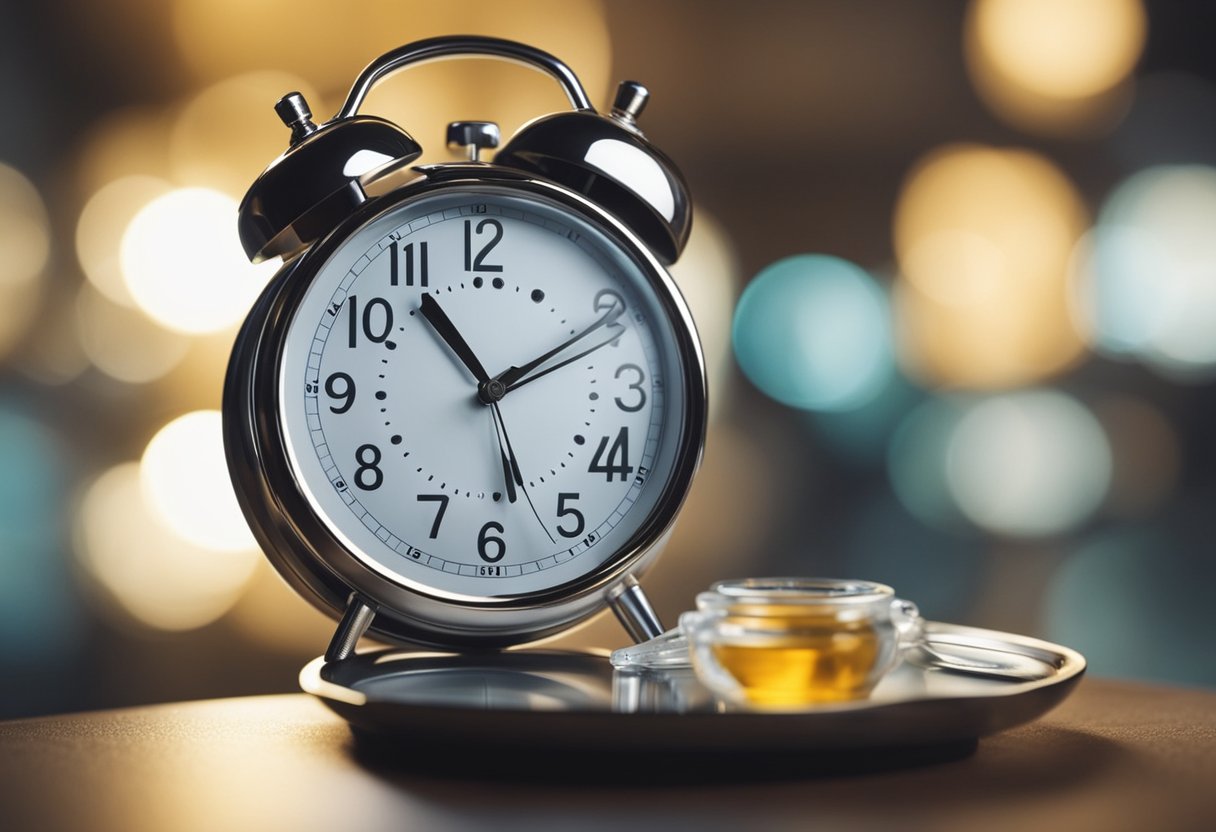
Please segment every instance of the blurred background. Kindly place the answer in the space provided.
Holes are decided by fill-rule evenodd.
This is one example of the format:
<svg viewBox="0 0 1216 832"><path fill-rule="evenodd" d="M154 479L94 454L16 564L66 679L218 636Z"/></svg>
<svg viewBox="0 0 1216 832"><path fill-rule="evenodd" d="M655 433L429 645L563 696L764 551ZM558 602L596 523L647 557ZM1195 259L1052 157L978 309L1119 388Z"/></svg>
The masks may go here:
<svg viewBox="0 0 1216 832"><path fill-rule="evenodd" d="M669 621L714 579L779 573L867 578L890 583L931 618L1040 636L1082 650L1095 674L1216 687L1216 624L1210 611L1216 556L1216 6L1134 0L844 0L468 2L245 0L59 0L37 3L0 4L0 717L295 689L298 667L324 650L334 624L287 591L257 550L237 510L222 462L218 419L223 373L237 325L276 265L248 266L236 241L235 209L246 188L288 139L271 106L285 91L303 90L319 119L335 112L359 69L383 51L417 38L465 31L525 40L568 61L602 107L619 79L642 80L653 94L641 126L685 171L697 204L691 245L673 271L692 305L709 358L713 409L704 465L670 547L643 583ZM461 60L406 71L376 89L363 109L401 123L428 148L423 161L446 160L442 131L451 119L495 119L507 135L528 118L567 106L548 78L502 63ZM568 643L620 646L625 635L607 618L566 638Z"/></svg>

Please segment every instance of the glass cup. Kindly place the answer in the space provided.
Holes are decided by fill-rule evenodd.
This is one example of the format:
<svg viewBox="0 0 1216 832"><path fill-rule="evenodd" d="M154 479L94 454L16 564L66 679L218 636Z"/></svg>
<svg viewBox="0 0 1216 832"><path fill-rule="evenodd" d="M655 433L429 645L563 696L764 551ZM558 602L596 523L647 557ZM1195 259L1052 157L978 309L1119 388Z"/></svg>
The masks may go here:
<svg viewBox="0 0 1216 832"><path fill-rule="evenodd" d="M679 629L687 643L688 656L699 679L719 697L751 708L785 710L865 698L899 659L902 646L921 642L924 625L914 604L897 598L890 586L866 581L811 578L754 578L720 582L697 596L697 609L681 615Z"/></svg>

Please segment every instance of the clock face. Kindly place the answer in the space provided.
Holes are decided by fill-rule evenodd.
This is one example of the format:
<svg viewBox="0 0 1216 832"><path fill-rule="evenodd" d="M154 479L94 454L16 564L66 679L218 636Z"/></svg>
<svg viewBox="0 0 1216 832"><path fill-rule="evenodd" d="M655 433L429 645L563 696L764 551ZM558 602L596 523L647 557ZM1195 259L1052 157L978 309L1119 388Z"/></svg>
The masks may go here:
<svg viewBox="0 0 1216 832"><path fill-rule="evenodd" d="M399 203L348 237L318 270L288 326L278 381L281 425L292 472L315 513L350 553L369 568L401 585L435 596L472 600L542 593L597 573L636 543L675 473L685 410L682 392L687 382L671 315L653 271L592 222L546 198L489 186L465 186Z"/></svg>

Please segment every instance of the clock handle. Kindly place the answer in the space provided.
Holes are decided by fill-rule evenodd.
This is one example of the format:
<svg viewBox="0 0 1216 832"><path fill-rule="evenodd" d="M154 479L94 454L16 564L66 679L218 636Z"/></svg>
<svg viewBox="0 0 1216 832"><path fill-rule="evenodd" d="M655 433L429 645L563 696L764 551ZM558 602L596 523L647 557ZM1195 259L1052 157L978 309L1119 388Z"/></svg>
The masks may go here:
<svg viewBox="0 0 1216 832"><path fill-rule="evenodd" d="M402 46L388 52L371 62L357 78L344 104L334 119L346 119L355 115L372 86L386 76L407 66L445 58L480 55L498 58L527 66L549 74L559 83L576 110L595 112L581 83L569 67L550 53L514 41L497 38L467 35L430 38Z"/></svg>
<svg viewBox="0 0 1216 832"><path fill-rule="evenodd" d="M645 642L662 634L665 631L660 619L634 576L628 576L625 580L609 591L608 599L609 605L628 634L637 643Z"/></svg>

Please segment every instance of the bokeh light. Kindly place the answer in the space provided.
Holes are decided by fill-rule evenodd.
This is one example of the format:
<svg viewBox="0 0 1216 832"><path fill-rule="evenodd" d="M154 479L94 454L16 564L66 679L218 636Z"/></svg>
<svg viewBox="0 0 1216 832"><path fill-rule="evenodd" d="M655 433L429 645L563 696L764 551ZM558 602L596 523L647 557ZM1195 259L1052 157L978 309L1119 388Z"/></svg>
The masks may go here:
<svg viewBox="0 0 1216 832"><path fill-rule="evenodd" d="M64 551L62 507L71 474L66 457L67 447L62 437L35 415L4 397L0 397L0 582L0 659L20 659L27 662L52 661L56 651L66 650L79 633L76 600Z"/></svg>
<svg viewBox="0 0 1216 832"><path fill-rule="evenodd" d="M256 549L256 544L240 510L230 482L222 440L222 416L218 410L192 412L179 417L167 424L151 439L141 459L140 470L145 499L171 529L185 540L209 550L234 551Z"/></svg>
<svg viewBox="0 0 1216 832"><path fill-rule="evenodd" d="M892 377L894 367L888 305L885 293L868 273L845 260L825 255L801 255L781 260L765 268L749 283L737 305L733 328L733 342L738 363L750 380L767 395L785 404L802 409L836 411L857 408L877 395Z"/></svg>
<svg viewBox="0 0 1216 832"><path fill-rule="evenodd" d="M1127 75L1136 63L1145 33L1145 14L1139 0L976 0L972 14L976 36L997 69L1014 82L1042 95L1075 98L1089 96L1108 89Z"/></svg>
<svg viewBox="0 0 1216 832"><path fill-rule="evenodd" d="M1084 129L1096 121L1109 127L1113 115L1121 114L1127 96L1114 95L1133 70L1143 47L1146 34L1146 15L1140 0L974 0L967 13L965 51L971 76L979 93L993 110L1016 125L1037 130L1072 132Z"/></svg>
<svg viewBox="0 0 1216 832"><path fill-rule="evenodd" d="M1099 422L1084 406L1066 394L1038 389L982 399L968 408L954 428L948 445L946 471L949 490L964 515L985 530L1010 536L1033 537L1055 534L1073 529L1089 518L1102 502L1110 484L1112 469L1111 448Z"/></svg>
<svg viewBox="0 0 1216 832"><path fill-rule="evenodd" d="M1204 376L1216 366L1216 231L1216 168L1200 165L1158 166L1132 175L1115 189L1102 208L1096 227L1078 247L1075 261L1078 310L1098 349L1113 355L1133 354L1160 371L1175 377Z"/></svg>
<svg viewBox="0 0 1216 832"><path fill-rule="evenodd" d="M156 177L133 175L117 179L104 186L90 197L81 213L77 224L75 241L78 260L86 276L93 285L112 301L127 306L134 306L135 302L125 284L120 265L120 251L123 232L141 209L154 200L172 190L170 184Z"/></svg>
<svg viewBox="0 0 1216 832"><path fill-rule="evenodd" d="M224 551L193 546L173 532L144 498L140 464L131 461L107 470L87 488L78 517L77 548L83 567L125 617L160 630L186 630L203 626L219 618L234 604L256 565L258 554L250 549ZM207 494L200 487L199 496Z"/></svg>
<svg viewBox="0 0 1216 832"><path fill-rule="evenodd" d="M50 228L45 206L36 188L21 172L0 162L0 284L0 357L21 337L31 320L41 294L39 279L48 260L50 249Z"/></svg>
<svg viewBox="0 0 1216 832"><path fill-rule="evenodd" d="M680 258L670 269L691 311L703 349L710 393L710 419L719 416L721 403L729 399L728 385L732 377L731 350L731 323L739 278L738 260L727 232L715 218L698 206L694 212L696 218L686 247Z"/></svg>
<svg viewBox="0 0 1216 832"><path fill-rule="evenodd" d="M161 324L174 330L194 334L218 331L241 321L277 265L275 260L251 266L241 248L235 229L237 202L230 197L208 188L177 189L150 202L134 217L122 237L121 264L126 285L139 307Z"/></svg>
<svg viewBox="0 0 1216 832"><path fill-rule="evenodd" d="M901 358L911 375L933 384L986 388L1025 384L1058 372L1080 358L1085 344L1070 314L1068 273L1072 248L1088 224L1079 195L1064 174L1046 159L1029 151L996 149L974 145L954 145L935 150L916 165L905 182L896 207L894 239L901 274L894 297Z"/></svg>
<svg viewBox="0 0 1216 832"><path fill-rule="evenodd" d="M163 329L136 310L114 302L87 283L78 292L75 308L78 339L85 353L94 365L114 379L131 384L141 384L160 378L173 369L185 356L190 345L186 337Z"/></svg>

